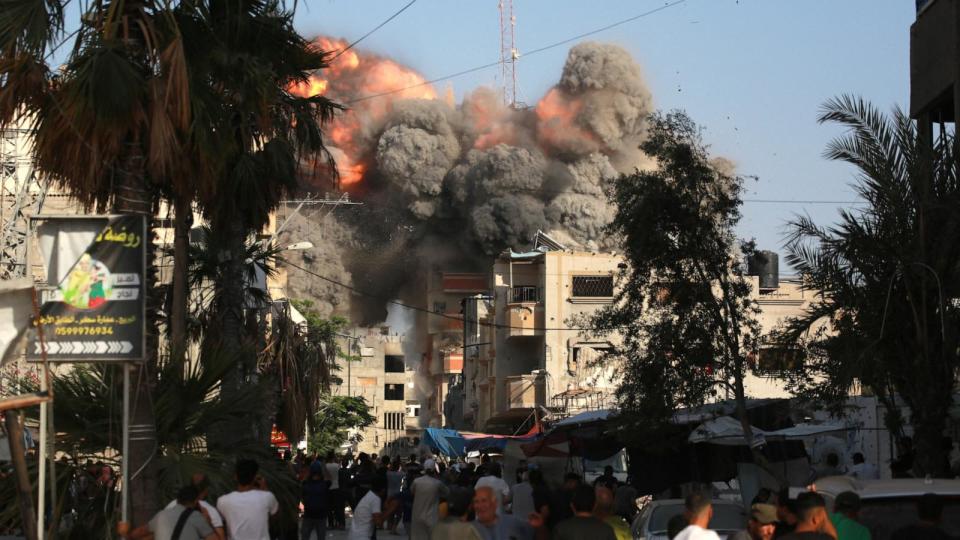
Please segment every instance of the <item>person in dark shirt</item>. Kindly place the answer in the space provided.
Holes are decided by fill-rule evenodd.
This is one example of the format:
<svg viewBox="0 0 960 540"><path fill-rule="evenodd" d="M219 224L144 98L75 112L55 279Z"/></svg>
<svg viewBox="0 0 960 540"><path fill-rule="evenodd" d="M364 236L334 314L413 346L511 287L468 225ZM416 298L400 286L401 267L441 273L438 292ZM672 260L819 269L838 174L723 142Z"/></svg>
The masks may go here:
<svg viewBox="0 0 960 540"><path fill-rule="evenodd" d="M550 510L547 519L547 526L552 531L558 523L574 515L571 507L572 499L572 495L577 486L581 485L581 480L579 475L575 473L567 473L565 477L563 486L553 494L549 507Z"/></svg>
<svg viewBox="0 0 960 540"><path fill-rule="evenodd" d="M549 514L549 508L551 497L551 492L549 488L545 483L542 472L536 469L529 472L529 481L533 488L533 499L535 512L545 515Z"/></svg>
<svg viewBox="0 0 960 540"><path fill-rule="evenodd" d="M917 504L918 522L898 530L891 536L891 540L948 540L952 538L939 527L943 511L943 500L936 494L929 493L924 495L919 499Z"/></svg>
<svg viewBox="0 0 960 540"><path fill-rule="evenodd" d="M594 516L592 512L596 501L594 489L587 485L579 484L573 491L571 499L571 508L573 516L559 522L553 532L552 539L557 540L617 540L612 527Z"/></svg>
<svg viewBox="0 0 960 540"><path fill-rule="evenodd" d="M604 467L604 474L598 477L594 482L594 486L597 486L599 484L610 484L611 482L616 486L617 480L614 474L614 470L612 466L609 465Z"/></svg>
<svg viewBox="0 0 960 540"><path fill-rule="evenodd" d="M301 498L303 505L303 513L301 527L301 540L309 540L313 531L316 531L318 539L325 539L326 523L329 499L328 494L329 482L324 478L325 468L323 461L316 460L310 466L310 476L302 483L301 492Z"/></svg>
<svg viewBox="0 0 960 540"><path fill-rule="evenodd" d="M814 492L804 492L797 497L795 505L797 521L796 528L792 533L782 536L783 540L834 540L838 537L826 511L826 502L822 496Z"/></svg>
<svg viewBox="0 0 960 540"><path fill-rule="evenodd" d="M789 488L784 488L777 494L776 501L778 521L774 535L774 539L779 539L793 532L796 527L797 522L797 518L795 506L795 500L789 498Z"/></svg>

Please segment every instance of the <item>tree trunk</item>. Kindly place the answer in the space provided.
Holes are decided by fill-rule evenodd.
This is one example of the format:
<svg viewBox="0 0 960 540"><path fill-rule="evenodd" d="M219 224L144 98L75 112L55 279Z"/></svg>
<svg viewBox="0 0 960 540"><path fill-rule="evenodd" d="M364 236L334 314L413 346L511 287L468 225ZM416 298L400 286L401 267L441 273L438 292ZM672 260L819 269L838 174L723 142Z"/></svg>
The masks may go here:
<svg viewBox="0 0 960 540"><path fill-rule="evenodd" d="M146 179L142 147L138 139L134 138L128 145L126 158L116 173L116 191L114 198L113 211L117 213L143 215L148 221L147 263L145 282L147 310L145 358L143 363L135 366L131 371L131 412L129 456L122 456L128 461L130 473L130 487L124 486L131 505L130 521L137 526L147 523L160 507L157 497L157 480L155 456L158 446L152 396L157 361L158 339L156 326L157 302L155 291L156 275L153 230L154 199Z"/></svg>
<svg viewBox="0 0 960 540"><path fill-rule="evenodd" d="M921 478L928 476L935 478L947 478L948 469L947 457L942 446L946 419L948 415L946 409L940 414L931 411L930 415L923 413L919 414L915 411L911 411L911 423L914 429L914 446L915 454L913 468L914 475Z"/></svg>
<svg viewBox="0 0 960 540"><path fill-rule="evenodd" d="M187 333L186 324L188 316L188 290L189 248L190 240L189 235L192 222L192 210L190 198L184 197L177 197L174 201L174 262L171 286L171 308L168 321L170 333L170 347L172 354L182 358L187 348Z"/></svg>
<svg viewBox="0 0 960 540"><path fill-rule="evenodd" d="M217 353L227 355L235 364L225 373L220 391L226 396L236 392L244 385L250 383L250 377L255 369L255 354L245 329L244 311L246 282L244 271L244 250L245 232L236 219L225 216L219 216L212 221L208 247L216 251L214 255L220 264L220 278L215 285L213 328L210 329L210 337ZM238 420L236 424L228 427L223 432L211 433L213 447L228 448L243 440L255 437L258 430L256 420L252 418Z"/></svg>

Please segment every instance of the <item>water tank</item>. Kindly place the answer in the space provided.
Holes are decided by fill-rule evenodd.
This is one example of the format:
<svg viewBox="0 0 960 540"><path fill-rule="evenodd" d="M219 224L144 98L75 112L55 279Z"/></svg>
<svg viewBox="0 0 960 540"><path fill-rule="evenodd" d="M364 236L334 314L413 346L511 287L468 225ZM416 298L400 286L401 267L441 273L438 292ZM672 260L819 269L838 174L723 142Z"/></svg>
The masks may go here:
<svg viewBox="0 0 960 540"><path fill-rule="evenodd" d="M779 285L779 269L778 254L771 251L756 251L748 260L748 274L752 276L759 276L759 285L760 289L776 289Z"/></svg>

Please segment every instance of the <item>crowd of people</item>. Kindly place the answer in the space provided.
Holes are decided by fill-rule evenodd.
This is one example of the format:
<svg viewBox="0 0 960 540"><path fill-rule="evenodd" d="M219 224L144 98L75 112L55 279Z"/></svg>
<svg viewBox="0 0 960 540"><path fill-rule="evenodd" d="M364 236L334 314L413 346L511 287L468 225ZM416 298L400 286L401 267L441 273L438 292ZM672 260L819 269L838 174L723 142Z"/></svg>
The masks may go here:
<svg viewBox="0 0 960 540"><path fill-rule="evenodd" d="M834 512L828 512L826 499L815 491L806 491L791 499L786 489L777 494L762 489L751 505L746 529L732 534L727 540L871 540L870 530L860 522L861 499L855 492L840 493L834 500ZM668 524L667 536L671 540L720 540L720 536L709 527L713 516L713 506L710 497L699 492L686 496L684 512L673 517ZM892 532L891 540L948 540L952 539L940 527L944 506L943 498L934 494L924 494L917 502L917 522Z"/></svg>
<svg viewBox="0 0 960 540"><path fill-rule="evenodd" d="M551 490L537 466L523 466L512 486L504 480L501 464L484 455L479 465L468 463L446 464L431 457L402 459L363 454L346 460L331 453L324 458L301 455L289 461L292 473L300 480L300 532L271 533L271 517L277 515L281 505L258 472L258 464L248 459L236 462L236 488L211 504L206 501L210 484L205 476L197 473L170 504L149 522L133 529L123 523L117 530L122 537L133 539L149 537L178 540L324 540L330 530L343 529L351 540L367 540L390 535L406 536L413 540L578 540L627 540L632 538L629 524L636 512L636 491L627 483L618 482L610 468L590 485L577 473L567 473L561 486ZM870 531L859 521L860 497L852 492L841 493L834 499L834 512L828 512L825 498L813 490L790 499L787 489L778 493L763 489L751 503L746 529L732 534L730 540L870 540ZM694 493L685 498L685 511L669 520L667 533L670 540L719 540L720 536L709 528L713 519L713 501L708 494ZM950 538L938 527L944 510L941 498L932 494L921 497L917 510L919 521L892 534L893 540Z"/></svg>

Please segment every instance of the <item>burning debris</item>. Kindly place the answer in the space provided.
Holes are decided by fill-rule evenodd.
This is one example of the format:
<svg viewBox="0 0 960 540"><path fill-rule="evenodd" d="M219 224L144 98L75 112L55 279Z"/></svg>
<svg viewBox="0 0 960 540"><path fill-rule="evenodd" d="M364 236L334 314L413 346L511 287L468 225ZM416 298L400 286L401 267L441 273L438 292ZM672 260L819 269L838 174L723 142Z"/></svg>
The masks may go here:
<svg viewBox="0 0 960 540"><path fill-rule="evenodd" d="M323 258L341 258L355 286L388 298L402 298L409 293L411 302L422 304L418 278L432 266L448 270L487 269L489 257L508 247L525 247L538 229L563 238L569 245L592 249L612 247L603 230L615 212L604 194L604 186L612 177L650 164L637 148L646 131L645 120L653 104L636 62L619 46L587 42L571 48L559 82L533 108L519 109L505 106L495 92L483 87L469 94L459 106L444 98L415 71L382 56L349 50L332 62L331 67L291 91L301 95L324 94L352 108L333 121L328 133L343 187L364 201L365 207L338 215L337 251L324 252ZM375 300L352 314L363 324L384 320L384 306ZM326 50L340 50L347 45L341 40L318 38L314 43ZM330 306L346 304L340 299L327 299ZM292 282L309 277L291 273ZM308 285L302 292L321 292ZM325 222L319 227L326 231L332 224Z"/></svg>

